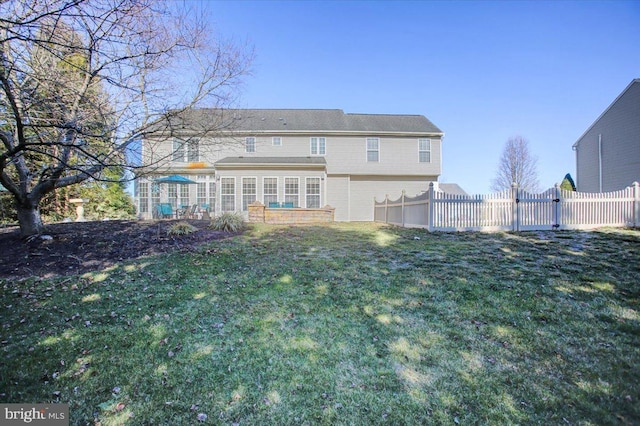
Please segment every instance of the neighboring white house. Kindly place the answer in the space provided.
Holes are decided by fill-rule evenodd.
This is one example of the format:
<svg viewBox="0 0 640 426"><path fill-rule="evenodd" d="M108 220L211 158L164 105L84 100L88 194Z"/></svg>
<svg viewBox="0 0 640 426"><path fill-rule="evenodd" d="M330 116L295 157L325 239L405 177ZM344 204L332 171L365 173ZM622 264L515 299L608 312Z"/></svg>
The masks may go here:
<svg viewBox="0 0 640 426"><path fill-rule="evenodd" d="M335 221L372 221L374 196L382 199L388 194L400 194L403 189L409 196L428 190L429 182L437 181L441 173L441 145L443 132L423 115L346 114L341 110L252 109L234 110L198 109L182 114L178 127L173 122L170 139L166 137L168 127L160 124L142 140L143 163L154 164L153 174L137 180L136 193L140 217L151 218L157 204L168 201L172 206L205 205L213 212L246 211L249 204L257 200L267 205L274 202L285 202L296 207L311 208L329 205L335 209ZM176 174L196 181L196 185L154 184L154 178ZM207 134L207 126L217 130Z"/></svg>
<svg viewBox="0 0 640 426"><path fill-rule="evenodd" d="M631 185L635 181L640 181L640 79L634 79L626 88L574 144L573 148L576 153L576 180L577 190L581 192L606 192L619 190Z"/></svg>

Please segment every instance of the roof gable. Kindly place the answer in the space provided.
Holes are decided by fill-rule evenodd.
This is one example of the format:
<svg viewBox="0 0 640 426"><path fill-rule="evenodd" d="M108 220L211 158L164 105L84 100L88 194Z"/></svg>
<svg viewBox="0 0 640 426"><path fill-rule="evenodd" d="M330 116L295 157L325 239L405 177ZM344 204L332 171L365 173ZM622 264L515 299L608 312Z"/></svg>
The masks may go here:
<svg viewBox="0 0 640 426"><path fill-rule="evenodd" d="M591 130L612 108L630 89L636 85L640 86L640 78L638 78L631 81L631 82L602 113L598 117L587 129L578 139L573 145L573 149L577 147L581 141Z"/></svg>

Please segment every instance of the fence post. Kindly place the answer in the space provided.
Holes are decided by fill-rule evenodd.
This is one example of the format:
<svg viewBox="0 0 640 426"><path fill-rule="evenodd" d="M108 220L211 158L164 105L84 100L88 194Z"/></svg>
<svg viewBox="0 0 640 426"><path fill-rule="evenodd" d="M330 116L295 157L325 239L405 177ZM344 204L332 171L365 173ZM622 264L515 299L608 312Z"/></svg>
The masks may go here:
<svg viewBox="0 0 640 426"><path fill-rule="evenodd" d="M401 203L401 217L402 227L406 226L405 225L405 190L402 190Z"/></svg>
<svg viewBox="0 0 640 426"><path fill-rule="evenodd" d="M561 225L560 221L562 217L562 207L561 209L562 204L561 189L560 183L555 183L555 197L553 201L555 204L554 212L555 214L555 219L552 228L554 230L560 229Z"/></svg>
<svg viewBox="0 0 640 426"><path fill-rule="evenodd" d="M387 193L385 196L385 223L387 224L389 223L388 218L388 204L389 196Z"/></svg>
<svg viewBox="0 0 640 426"><path fill-rule="evenodd" d="M640 226L640 185L636 180L633 184L634 192L634 212L633 227L636 228Z"/></svg>
<svg viewBox="0 0 640 426"><path fill-rule="evenodd" d="M428 208L427 215L428 213L427 224L428 232L432 232L434 227L434 196L435 188L434 182L430 182L429 186L428 197Z"/></svg>
<svg viewBox="0 0 640 426"><path fill-rule="evenodd" d="M518 184L514 182L512 185L512 229L514 232L518 232L520 227L519 226L519 203Z"/></svg>

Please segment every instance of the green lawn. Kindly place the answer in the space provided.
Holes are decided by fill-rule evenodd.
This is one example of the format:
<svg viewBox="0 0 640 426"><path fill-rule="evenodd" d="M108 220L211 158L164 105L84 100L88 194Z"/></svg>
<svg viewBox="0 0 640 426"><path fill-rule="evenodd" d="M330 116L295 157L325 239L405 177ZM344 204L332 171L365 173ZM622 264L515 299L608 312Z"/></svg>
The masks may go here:
<svg viewBox="0 0 640 426"><path fill-rule="evenodd" d="M69 402L72 424L275 424L558 424L640 424L640 232L625 230L597 232L543 232L512 234L444 234L366 224L338 224L324 227L253 227L242 236L212 243L197 252L156 257L79 277L51 280L0 281L2 308L0 402Z"/></svg>

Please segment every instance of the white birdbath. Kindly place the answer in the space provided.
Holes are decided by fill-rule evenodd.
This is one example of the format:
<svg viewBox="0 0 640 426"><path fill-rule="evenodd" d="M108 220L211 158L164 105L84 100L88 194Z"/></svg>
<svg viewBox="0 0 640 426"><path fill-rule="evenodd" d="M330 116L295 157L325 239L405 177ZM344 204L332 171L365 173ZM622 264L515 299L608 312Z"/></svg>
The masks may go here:
<svg viewBox="0 0 640 426"><path fill-rule="evenodd" d="M75 204L76 208L76 214L77 216L76 221L78 222L85 221L84 214L84 206L83 208L84 203L88 202L90 200L86 199L79 198L75 198L73 199L69 199L69 202Z"/></svg>

